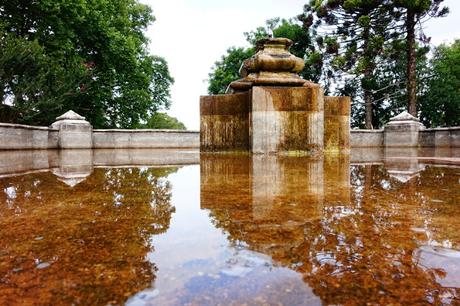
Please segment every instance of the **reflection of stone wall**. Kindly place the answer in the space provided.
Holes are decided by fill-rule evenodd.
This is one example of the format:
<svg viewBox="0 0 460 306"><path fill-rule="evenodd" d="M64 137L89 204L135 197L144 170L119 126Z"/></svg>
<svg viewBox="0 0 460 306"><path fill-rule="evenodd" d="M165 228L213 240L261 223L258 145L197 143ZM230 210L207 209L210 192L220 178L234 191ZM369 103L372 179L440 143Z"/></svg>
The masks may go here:
<svg viewBox="0 0 460 306"><path fill-rule="evenodd" d="M330 202L340 203L342 206L350 203L350 155L346 154L334 155L325 154L324 159L324 194L325 202L332 203Z"/></svg>
<svg viewBox="0 0 460 306"><path fill-rule="evenodd" d="M121 150L101 150L80 149L76 150L44 150L10 151L0 151L0 177L9 177L31 172L37 172L50 171L63 182L73 187L86 179L93 171L94 167L143 167L180 165L195 164L199 164L199 152L186 150L157 150L143 149L129 150L125 149Z"/></svg>

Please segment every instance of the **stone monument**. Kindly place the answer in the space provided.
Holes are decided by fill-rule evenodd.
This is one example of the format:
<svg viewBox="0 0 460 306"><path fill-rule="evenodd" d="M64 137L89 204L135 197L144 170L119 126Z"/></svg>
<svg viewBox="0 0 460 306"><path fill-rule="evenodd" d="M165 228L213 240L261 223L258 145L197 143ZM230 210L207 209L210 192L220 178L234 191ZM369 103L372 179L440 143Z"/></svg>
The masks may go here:
<svg viewBox="0 0 460 306"><path fill-rule="evenodd" d="M258 41L255 55L249 59L245 60L240 70L242 78L230 84L225 95L204 96L200 97L200 147L202 152L243 151L266 154L288 154L317 155L327 151L339 151L347 152L349 148L349 129L350 99L346 97L324 97L323 90L319 85L303 79L297 74L304 69L304 60L294 56L289 51L292 41L285 38L269 38Z"/></svg>

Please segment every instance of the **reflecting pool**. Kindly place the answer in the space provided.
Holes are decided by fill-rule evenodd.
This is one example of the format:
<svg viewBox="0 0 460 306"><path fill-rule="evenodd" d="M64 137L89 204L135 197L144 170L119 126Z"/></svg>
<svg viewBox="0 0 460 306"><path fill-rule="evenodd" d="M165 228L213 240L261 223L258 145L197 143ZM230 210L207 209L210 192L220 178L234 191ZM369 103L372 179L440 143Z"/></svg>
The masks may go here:
<svg viewBox="0 0 460 306"><path fill-rule="evenodd" d="M460 167L451 151L443 160L421 154L378 152L374 154L355 152L350 156L328 156L320 158L232 155L200 155L195 152L174 153L141 151L137 152L88 151L1 153L0 174L0 305L120 305L317 305L460 304Z"/></svg>

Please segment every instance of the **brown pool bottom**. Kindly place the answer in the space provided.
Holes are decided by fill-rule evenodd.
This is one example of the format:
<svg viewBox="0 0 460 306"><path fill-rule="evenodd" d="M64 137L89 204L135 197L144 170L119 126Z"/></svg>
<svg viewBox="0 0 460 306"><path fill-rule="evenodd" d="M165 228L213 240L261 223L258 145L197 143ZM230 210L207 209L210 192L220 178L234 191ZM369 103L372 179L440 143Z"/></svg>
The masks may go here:
<svg viewBox="0 0 460 306"><path fill-rule="evenodd" d="M433 164L433 160L394 158L384 164L350 163L349 157L342 156L313 160L308 158L216 155L202 155L199 166L164 167L95 168L89 176L72 187L48 171L0 178L0 305L126 304L131 305L258 305L373 304L460 304L460 167L452 163L448 165Z"/></svg>

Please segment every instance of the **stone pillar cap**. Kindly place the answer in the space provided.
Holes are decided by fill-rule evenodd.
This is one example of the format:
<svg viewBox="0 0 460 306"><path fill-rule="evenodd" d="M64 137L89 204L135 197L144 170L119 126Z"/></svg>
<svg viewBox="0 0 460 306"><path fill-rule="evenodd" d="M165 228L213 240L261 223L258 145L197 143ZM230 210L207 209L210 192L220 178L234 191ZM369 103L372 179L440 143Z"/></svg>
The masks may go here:
<svg viewBox="0 0 460 306"><path fill-rule="evenodd" d="M68 111L62 115L56 118L57 121L66 120L85 120L86 118L78 114L72 110L70 110Z"/></svg>
<svg viewBox="0 0 460 306"><path fill-rule="evenodd" d="M420 120L416 117L412 115L406 111L403 111L403 112L389 119L390 122L399 121L414 121L419 122Z"/></svg>
<svg viewBox="0 0 460 306"><path fill-rule="evenodd" d="M56 121L50 126L53 128L59 129L62 125L66 124L79 125L83 125L87 126L91 124L89 122L84 119L86 118L82 116L71 110L69 110L69 111L62 115L56 118Z"/></svg>

